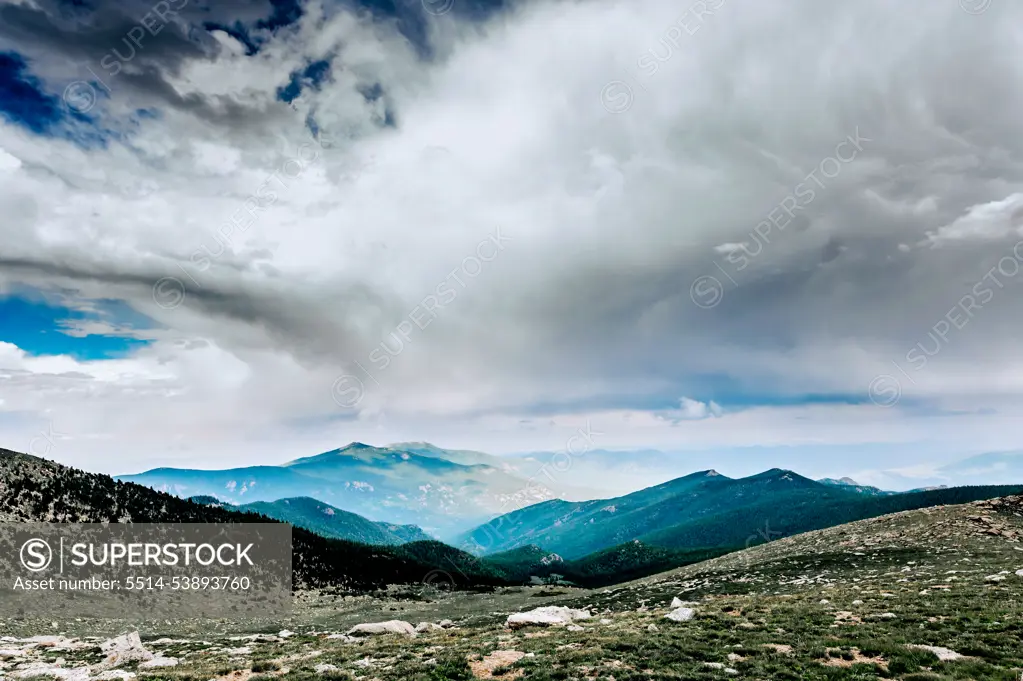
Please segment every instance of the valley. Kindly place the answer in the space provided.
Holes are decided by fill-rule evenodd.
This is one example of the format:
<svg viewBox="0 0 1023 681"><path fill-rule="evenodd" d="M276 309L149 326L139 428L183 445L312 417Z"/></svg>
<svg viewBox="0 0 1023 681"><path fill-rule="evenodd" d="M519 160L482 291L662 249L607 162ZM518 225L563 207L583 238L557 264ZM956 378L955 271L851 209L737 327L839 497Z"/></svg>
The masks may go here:
<svg viewBox="0 0 1023 681"><path fill-rule="evenodd" d="M9 678L52 677L71 679L139 677L150 681L307 679L462 680L497 678L545 681L556 679L796 679L1016 680L1023 668L1023 650L1019 645L1023 613L1023 496L898 513L795 536L615 587L589 590L566 587L501 587L487 593L437 591L424 587L366 595L342 595L319 589L298 591L292 616L273 622L77 622L0 618L4 650L0 667ZM143 655L109 667L99 645L127 630L141 632L140 646L163 666L149 666ZM508 628L508 615L549 606L587 611L588 616L568 623ZM409 633L365 633L351 630L360 623L410 622ZM681 609L691 611L677 622L665 616Z"/></svg>

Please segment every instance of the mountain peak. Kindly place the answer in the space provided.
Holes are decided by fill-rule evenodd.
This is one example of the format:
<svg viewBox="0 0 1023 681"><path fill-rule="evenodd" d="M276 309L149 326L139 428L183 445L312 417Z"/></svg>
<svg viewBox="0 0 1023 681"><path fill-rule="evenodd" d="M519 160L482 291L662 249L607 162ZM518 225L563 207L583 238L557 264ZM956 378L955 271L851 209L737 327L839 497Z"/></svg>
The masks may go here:
<svg viewBox="0 0 1023 681"><path fill-rule="evenodd" d="M816 481L826 484L848 486L862 486L857 481L847 476L836 479L832 478L823 478Z"/></svg>
<svg viewBox="0 0 1023 681"><path fill-rule="evenodd" d="M771 468L771 469L749 477L752 480L764 480L788 482L812 482L791 470L778 468Z"/></svg>
<svg viewBox="0 0 1023 681"><path fill-rule="evenodd" d="M343 453L353 451L363 450L375 448L364 443L354 441L338 449L336 453Z"/></svg>

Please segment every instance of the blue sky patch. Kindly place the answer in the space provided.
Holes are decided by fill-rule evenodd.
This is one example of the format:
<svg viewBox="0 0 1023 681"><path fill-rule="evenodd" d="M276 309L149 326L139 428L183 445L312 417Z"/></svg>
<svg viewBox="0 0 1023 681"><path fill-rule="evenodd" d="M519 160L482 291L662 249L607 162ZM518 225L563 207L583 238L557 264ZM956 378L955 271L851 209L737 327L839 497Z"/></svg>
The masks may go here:
<svg viewBox="0 0 1023 681"><path fill-rule="evenodd" d="M299 96L304 88L312 88L318 90L330 74L330 61L320 60L309 63L304 69L295 71L291 74L289 84L278 89L278 98L282 101L290 103Z"/></svg>
<svg viewBox="0 0 1023 681"><path fill-rule="evenodd" d="M19 54L14 52L0 52L0 115L10 122L21 126L37 134L47 134L63 120L64 112L60 98L46 93L40 80L29 72L27 61Z"/></svg>
<svg viewBox="0 0 1023 681"><path fill-rule="evenodd" d="M31 355L69 355L81 361L111 359L123 357L151 342L144 332L155 328L154 322L122 301L109 299L75 299L44 294L31 289L26 289L0 297L0 341L12 343Z"/></svg>
<svg viewBox="0 0 1023 681"><path fill-rule="evenodd" d="M75 110L65 104L61 96L47 92L42 80L30 72L28 61L20 53L0 51L0 117L37 135L65 139L85 148L105 148L114 134L97 126L95 118L83 113L87 109ZM72 96L105 97L106 93L95 83L84 85L79 81ZM81 104L83 100L75 99L71 101Z"/></svg>

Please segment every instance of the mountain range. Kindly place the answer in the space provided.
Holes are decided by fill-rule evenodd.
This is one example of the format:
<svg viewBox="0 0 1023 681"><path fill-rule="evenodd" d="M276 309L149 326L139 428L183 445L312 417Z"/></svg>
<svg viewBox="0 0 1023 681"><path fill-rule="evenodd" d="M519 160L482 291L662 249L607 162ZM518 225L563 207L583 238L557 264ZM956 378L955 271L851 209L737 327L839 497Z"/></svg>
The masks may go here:
<svg viewBox="0 0 1023 681"><path fill-rule="evenodd" d="M0 449L0 521L105 522L292 522L295 587L330 586L359 592L396 584L417 584L434 574L450 586L473 587L518 584L543 579L595 586L636 578L789 535L902 510L958 503L1023 492L1023 485L963 487L907 493L868 493L850 481L822 483L778 468L745 478L731 479L712 470L698 472L620 497L584 502L549 500L502 515L462 535L461 548L426 539L419 527L374 521L310 497L296 497L235 505L210 495L183 498L133 483L74 469L30 456ZM425 460L442 470L497 470L486 464L457 464L437 458L437 452L396 452L362 446L346 453L328 453L275 468L329 485L337 470L384 461L384 476L402 468L400 462Z"/></svg>
<svg viewBox="0 0 1023 681"><path fill-rule="evenodd" d="M221 507L242 512L255 513L308 530L324 537L341 539L375 545L398 545L418 541L429 541L433 539L416 525L397 525L389 523L371 521L364 517L332 506L308 497L298 497L269 502L256 502L235 506L210 496L196 496L189 499L193 502Z"/></svg>
<svg viewBox="0 0 1023 681"><path fill-rule="evenodd" d="M455 544L474 553L488 554L533 544L568 558L578 558L631 541L677 550L743 547L806 531L903 510L950 503L963 503L992 496L1017 493L1023 486L962 487L902 493L865 492L861 485L822 483L783 469L772 469L759 474L735 480L712 470L702 471L620 497L582 502L550 500L500 516L461 536Z"/></svg>
<svg viewBox="0 0 1023 681"><path fill-rule="evenodd" d="M586 499L592 492L559 487L556 495L541 479L524 479L497 458L480 452L443 450L421 442L378 447L353 442L345 447L275 466L254 466L221 470L159 468L132 475L121 475L116 478L184 497L209 496L236 505L301 497L317 499L334 507L390 524L414 524L441 538L454 536L496 515L557 496Z"/></svg>

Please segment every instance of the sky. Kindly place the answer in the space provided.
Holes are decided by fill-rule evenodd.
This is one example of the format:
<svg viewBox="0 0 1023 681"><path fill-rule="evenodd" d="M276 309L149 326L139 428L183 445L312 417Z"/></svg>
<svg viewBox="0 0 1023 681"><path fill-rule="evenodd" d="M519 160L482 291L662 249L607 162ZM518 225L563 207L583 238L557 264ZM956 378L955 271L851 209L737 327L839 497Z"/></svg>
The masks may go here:
<svg viewBox="0 0 1023 681"><path fill-rule="evenodd" d="M600 449L658 449L677 459L680 473L703 468L763 469L791 462L800 472L909 486L927 470L974 454L1017 448L1022 403L1023 237L1023 5L995 0L866 0L838 5L810 0L698 0L688 5L664 0L300 0L202 1L0 0L0 445L94 471L120 473L167 465L213 467L282 462L347 444L419 441L496 453L562 450L583 430Z"/></svg>

